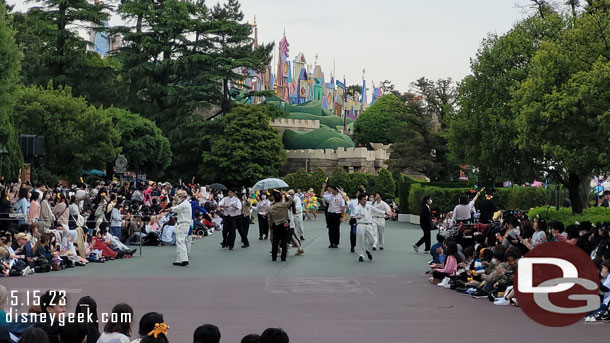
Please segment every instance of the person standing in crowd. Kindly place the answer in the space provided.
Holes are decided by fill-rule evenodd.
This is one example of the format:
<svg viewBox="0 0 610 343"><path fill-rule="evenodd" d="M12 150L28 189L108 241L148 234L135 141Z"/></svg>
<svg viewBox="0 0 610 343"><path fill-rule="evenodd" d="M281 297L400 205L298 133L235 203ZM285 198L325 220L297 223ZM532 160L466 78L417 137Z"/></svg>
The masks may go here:
<svg viewBox="0 0 610 343"><path fill-rule="evenodd" d="M418 242L413 245L413 248L417 254L419 247L423 244L425 244L425 252L429 252L431 244L431 231L433 226L432 221L432 213L430 207L432 200L429 195L425 195L422 201L422 205L420 213L420 226L423 232L423 236ZM455 217L455 211L454 214Z"/></svg>
<svg viewBox="0 0 610 343"><path fill-rule="evenodd" d="M288 210L294 202L291 198L287 199L285 193L283 194L275 190L273 194L274 202L270 207L268 211L268 220L272 230L272 261L277 261L278 246L280 245L282 250L281 253L281 261L286 261L287 251L288 232L290 228L289 217Z"/></svg>
<svg viewBox="0 0 610 343"><path fill-rule="evenodd" d="M455 207L453 211L452 221L451 226L461 223L466 223L472 221L472 209L469 203L468 198L465 194L459 198L459 204Z"/></svg>
<svg viewBox="0 0 610 343"><path fill-rule="evenodd" d="M180 266L187 266L189 262L187 246L187 238L192 221L192 208L190 203L186 201L188 196L187 192L183 190L176 191L176 196L178 204L163 210L163 212L171 212L175 213L177 218L176 237L176 258L173 265Z"/></svg>
<svg viewBox="0 0 610 343"><path fill-rule="evenodd" d="M49 202L50 198L50 193L47 189L43 194L43 198L40 205L39 229L40 233L43 234L47 234L52 225L55 219L51 206Z"/></svg>
<svg viewBox="0 0 610 343"><path fill-rule="evenodd" d="M231 250L233 250L234 244L236 237L236 229L240 222L242 205L241 200L235 196L235 192L233 190L229 190L228 197L223 197L219 204L219 207L225 215L223 219L224 228L223 233L223 248L227 247Z"/></svg>
<svg viewBox="0 0 610 343"><path fill-rule="evenodd" d="M59 197L59 201L53 209L53 213L57 221L58 225L61 225L65 230L69 230L68 222L69 220L69 215L68 206L66 202L66 199L63 193L56 195Z"/></svg>
<svg viewBox="0 0 610 343"><path fill-rule="evenodd" d="M321 192L324 196L324 200L326 204L327 221L329 238L330 243L329 248L338 248L340 241L340 225L343 219L343 215L345 211L346 205L345 201L342 195L339 194L339 190L334 185L328 185L330 190L330 194L325 193L327 186L324 182Z"/></svg>
<svg viewBox="0 0 610 343"><path fill-rule="evenodd" d="M350 218L349 222L350 228L350 251L354 254L357 241L357 222L355 210L358 205L358 198L361 193L360 188L356 192L356 197L348 201L349 198L345 194L345 199L349 210Z"/></svg>
<svg viewBox="0 0 610 343"><path fill-rule="evenodd" d="M245 248L249 247L248 233L249 231L250 222L252 210L252 207L247 195L248 194L242 194L242 214L241 221L239 227L239 232L242 243L242 248Z"/></svg>
<svg viewBox="0 0 610 343"><path fill-rule="evenodd" d="M267 212L270 206L270 202L267 198L267 194L263 191L260 196L260 200L255 208L258 214L259 234L259 240L267 239L268 237L269 229L267 217Z"/></svg>
<svg viewBox="0 0 610 343"><path fill-rule="evenodd" d="M484 199L480 202L479 207L480 213L479 222L484 224L488 224L492 221L493 215L497 210L496 206L493 200L493 190L486 190L486 195Z"/></svg>
<svg viewBox="0 0 610 343"><path fill-rule="evenodd" d="M294 191L289 189L288 193L288 197L294 201L293 205L288 209L288 214L290 222L290 229L288 234L290 238L288 240L292 245L298 249L296 256L300 256L305 252L300 241L298 237L295 232L296 219L298 215L297 213L296 206L297 199L294 195Z"/></svg>
<svg viewBox="0 0 610 343"><path fill-rule="evenodd" d="M373 250L376 250L377 246L380 250L384 250L384 236L385 224L386 213L391 213L391 207L387 203L382 200L381 194L378 191L375 195L375 200L372 205L375 208L383 212L383 214L374 214L373 217L373 222L372 220L375 236L375 241L373 246Z"/></svg>
<svg viewBox="0 0 610 343"><path fill-rule="evenodd" d="M304 237L303 216L303 210L302 206L303 206L302 200L297 193L295 194L294 190L289 190L288 194L292 197L295 203L294 208L295 206L294 221L295 230L295 234L301 241L306 239ZM299 191L301 189L296 189Z"/></svg>
<svg viewBox="0 0 610 343"><path fill-rule="evenodd" d="M29 210L28 189L25 187L19 189L19 193L18 197L19 199L14 205L14 209L16 214L22 215L18 218L18 225L25 224L27 219Z"/></svg>
<svg viewBox="0 0 610 343"><path fill-rule="evenodd" d="M610 190L605 190L603 193L603 200L601 204L601 207L610 207Z"/></svg>
<svg viewBox="0 0 610 343"><path fill-rule="evenodd" d="M373 216L384 216L389 212L385 212L374 207L373 205L367 204L367 198L366 194L358 194L358 204L355 209L355 217L357 221L357 234L356 251L359 257L360 262L364 261L365 252L369 260L373 259L371 252L374 242L374 237Z"/></svg>
<svg viewBox="0 0 610 343"><path fill-rule="evenodd" d="M32 192L30 199L30 208L28 214L28 222L27 220L28 225L37 227L40 215L41 207L39 201L38 203L39 192Z"/></svg>

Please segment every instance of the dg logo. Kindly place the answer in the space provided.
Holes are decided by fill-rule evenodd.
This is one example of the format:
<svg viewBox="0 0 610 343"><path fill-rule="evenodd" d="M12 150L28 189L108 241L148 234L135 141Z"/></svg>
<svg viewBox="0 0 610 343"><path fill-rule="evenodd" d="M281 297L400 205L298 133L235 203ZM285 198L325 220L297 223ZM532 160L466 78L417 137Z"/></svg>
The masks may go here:
<svg viewBox="0 0 610 343"><path fill-rule="evenodd" d="M600 306L599 287L599 272L592 260L584 251L574 245L563 242L553 242L543 244L531 250L519 261L515 281L515 294L524 313L533 320L545 326L560 327L571 325L581 320L589 312L597 310Z"/></svg>

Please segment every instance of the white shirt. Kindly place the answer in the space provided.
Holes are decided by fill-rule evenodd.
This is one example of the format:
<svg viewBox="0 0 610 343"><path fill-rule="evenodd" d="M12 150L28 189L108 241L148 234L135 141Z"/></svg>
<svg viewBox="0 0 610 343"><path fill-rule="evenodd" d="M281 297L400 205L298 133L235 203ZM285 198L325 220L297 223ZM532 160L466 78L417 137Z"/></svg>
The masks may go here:
<svg viewBox="0 0 610 343"><path fill-rule="evenodd" d="M385 217L385 213L390 211L391 209L389 205L385 202L382 200L378 202L377 201L372 204L373 207L384 212L384 215L374 215L374 217L376 217L380 218Z"/></svg>
<svg viewBox="0 0 610 343"><path fill-rule="evenodd" d="M328 194L324 194L324 199L327 204L327 211L330 213L340 214L343 210L343 207L345 207L345 200L340 194L334 195L330 193Z"/></svg>
<svg viewBox="0 0 610 343"><path fill-rule="evenodd" d="M262 200L257 204L256 209L259 214L265 216L270 206L270 201L267 199L263 199L265 200Z"/></svg>
<svg viewBox="0 0 610 343"><path fill-rule="evenodd" d="M386 213L368 204L367 203L364 207L361 205L359 203L355 210L355 217L357 220L358 224L372 224L373 215L384 215Z"/></svg>
<svg viewBox="0 0 610 343"><path fill-rule="evenodd" d="M293 198L294 202L295 202L296 214L302 214L302 202L300 198L300 197L295 195Z"/></svg>
<svg viewBox="0 0 610 343"><path fill-rule="evenodd" d="M242 205L240 199L234 196L232 197L225 197L220 201L219 206L224 206L223 214L226 215L233 217L238 216L241 214Z"/></svg>
<svg viewBox="0 0 610 343"><path fill-rule="evenodd" d="M185 200L178 205L171 208L171 211L177 215L176 217L178 225L182 224L186 224L190 225L192 220L192 208L190 202L187 200Z"/></svg>
<svg viewBox="0 0 610 343"><path fill-rule="evenodd" d="M468 205L457 205L454 209L452 219L452 225L456 223L459 220L468 220L472 218L470 206Z"/></svg>
<svg viewBox="0 0 610 343"><path fill-rule="evenodd" d="M168 225L164 227L161 240L164 242L168 243L172 242L172 236L175 232L175 226L171 225Z"/></svg>
<svg viewBox="0 0 610 343"><path fill-rule="evenodd" d="M350 211L350 218L356 218L356 212L355 214L356 208L359 204L357 199L353 199L351 200L350 200L347 206L349 207Z"/></svg>

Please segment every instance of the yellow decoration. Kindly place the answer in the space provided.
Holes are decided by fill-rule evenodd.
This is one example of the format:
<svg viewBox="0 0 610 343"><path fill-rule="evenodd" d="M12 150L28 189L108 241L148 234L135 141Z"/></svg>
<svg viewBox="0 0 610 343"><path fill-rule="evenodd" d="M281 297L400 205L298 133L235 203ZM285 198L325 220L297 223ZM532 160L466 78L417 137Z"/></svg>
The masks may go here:
<svg viewBox="0 0 610 343"><path fill-rule="evenodd" d="M148 336L154 336L154 338L157 338L159 334L162 334L167 335L167 331L169 330L169 326L167 324L163 323L156 323L154 329L148 333Z"/></svg>

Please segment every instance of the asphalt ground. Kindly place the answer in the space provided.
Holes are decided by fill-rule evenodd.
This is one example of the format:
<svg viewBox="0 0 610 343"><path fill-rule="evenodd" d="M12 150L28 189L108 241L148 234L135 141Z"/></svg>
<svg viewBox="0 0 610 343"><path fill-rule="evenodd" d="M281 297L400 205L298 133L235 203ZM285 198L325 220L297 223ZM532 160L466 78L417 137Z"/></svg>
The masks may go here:
<svg viewBox="0 0 610 343"><path fill-rule="evenodd" d="M457 342L490 341L496 343L511 342L593 342L608 339L610 324L576 324L566 328L550 328L536 324L515 307L496 307L486 299L475 299L430 284L425 273L430 256L423 253L416 254L410 246L422 235L418 226L387 221L385 251L373 251L374 261L359 262L355 254L349 252L348 225L341 225L341 244L339 249L329 249L327 233L322 216L318 221L305 222L304 256L293 256L297 249L291 249L287 262L271 262L269 240L258 241L258 224L250 225L250 247L246 249L225 250L220 248L221 234L217 232L194 243L189 267L172 266L175 247L145 247L132 258L24 277L0 279L9 290L16 290L20 301L24 302L26 290L62 289L68 291L68 309L73 310L79 297L89 295L96 299L99 312L109 312L115 303L126 302L135 309L132 339L137 337L138 321L144 313L154 311L162 313L170 329L168 337L171 342L192 342L192 335L196 327L205 323L217 324L222 334L221 342L239 342L247 333L261 333L266 327L281 327L288 333L292 342L301 343L316 342L359 343L382 342Z"/></svg>

